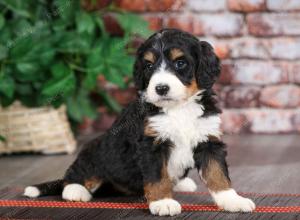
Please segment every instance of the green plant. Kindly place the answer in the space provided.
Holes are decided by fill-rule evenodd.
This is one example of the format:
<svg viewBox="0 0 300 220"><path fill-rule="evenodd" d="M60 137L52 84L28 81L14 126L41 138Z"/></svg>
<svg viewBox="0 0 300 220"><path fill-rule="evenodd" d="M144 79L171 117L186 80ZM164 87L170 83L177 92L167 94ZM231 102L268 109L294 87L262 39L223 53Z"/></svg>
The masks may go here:
<svg viewBox="0 0 300 220"><path fill-rule="evenodd" d="M104 75L105 79L121 88L126 88L127 84L123 79L132 75L133 57L129 55L132 50L130 43L135 35L143 37L149 36L150 32L147 27L147 23L138 16L118 9L113 5L96 12L88 12L82 9L79 0L1 0L0 5L0 100L2 106L7 106L19 99L24 105L32 107L50 105L57 107L64 103L67 105L69 118L79 123L85 117L95 118L96 114L96 108L89 96L91 91L98 91L112 108L118 112L119 107L111 98L97 87L96 79L100 75ZM112 36L106 32L102 15L108 12L113 12L124 32L124 36Z"/></svg>
<svg viewBox="0 0 300 220"><path fill-rule="evenodd" d="M2 136L0 134L0 142L5 142L7 140Z"/></svg>

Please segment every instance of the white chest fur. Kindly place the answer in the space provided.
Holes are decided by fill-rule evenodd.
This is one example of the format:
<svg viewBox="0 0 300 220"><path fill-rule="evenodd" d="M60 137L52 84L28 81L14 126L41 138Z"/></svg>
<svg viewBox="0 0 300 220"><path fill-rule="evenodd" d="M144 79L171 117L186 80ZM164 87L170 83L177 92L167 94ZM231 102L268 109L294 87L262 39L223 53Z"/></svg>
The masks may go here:
<svg viewBox="0 0 300 220"><path fill-rule="evenodd" d="M211 135L219 137L221 135L220 128L220 118L218 115L206 117L201 117L203 114L203 106L199 105L193 99L179 106L168 109L164 109L164 114L157 115L149 118L149 125L159 134L159 138L163 140L171 140L174 145L172 149L168 163L168 172L171 179L175 181L183 175L186 168L193 168L194 166L193 151L197 144L208 140L208 136Z"/></svg>

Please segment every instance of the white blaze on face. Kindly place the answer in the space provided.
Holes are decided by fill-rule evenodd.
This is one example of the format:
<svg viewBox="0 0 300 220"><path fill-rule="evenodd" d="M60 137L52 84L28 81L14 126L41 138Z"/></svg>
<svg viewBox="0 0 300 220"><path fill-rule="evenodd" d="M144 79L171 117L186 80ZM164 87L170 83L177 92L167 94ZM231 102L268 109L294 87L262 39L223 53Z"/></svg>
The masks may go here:
<svg viewBox="0 0 300 220"><path fill-rule="evenodd" d="M187 98L186 86L180 81L176 75L167 70L166 69L166 65L163 61L161 65L159 68L152 76L149 82L149 83L148 87L146 91L146 95L147 101L152 103L160 107L164 107L176 104L178 102L182 101L182 100ZM165 96L161 96L156 93L156 86L158 85L161 84L168 85L170 89L169 90L168 92Z"/></svg>

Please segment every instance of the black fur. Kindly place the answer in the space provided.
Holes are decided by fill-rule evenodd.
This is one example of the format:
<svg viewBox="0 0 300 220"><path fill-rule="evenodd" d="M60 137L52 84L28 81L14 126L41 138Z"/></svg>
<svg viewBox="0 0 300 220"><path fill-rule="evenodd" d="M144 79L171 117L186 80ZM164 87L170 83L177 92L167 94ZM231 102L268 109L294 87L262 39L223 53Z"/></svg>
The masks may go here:
<svg viewBox="0 0 300 220"><path fill-rule="evenodd" d="M204 107L204 115L203 113L202 117L207 117L218 114L222 113L221 109L218 107L217 100L216 100L214 91L212 89L208 89L201 93L201 98L198 102L198 103L203 105Z"/></svg>
<svg viewBox="0 0 300 220"><path fill-rule="evenodd" d="M40 192L40 196L51 195L57 195L61 193L62 193L63 189L63 182L65 182L61 179L60 179L52 181L43 183L42 183L35 185L39 190Z"/></svg>
<svg viewBox="0 0 300 220"><path fill-rule="evenodd" d="M171 141L167 140L156 143L154 137L150 137L144 134L145 123L148 117L159 114L163 114L160 108L146 102L142 95L138 99L125 108L111 128L104 135L93 140L87 144L67 171L62 181L59 181L60 187L56 187L56 192L61 191L63 184L75 183L84 184L84 181L95 176L102 180L106 183L114 185L135 193L142 193L144 184L151 182L155 182L160 181L162 165L168 160L172 145ZM134 70L134 79L136 87L141 94L144 92L154 71L157 66L150 70L145 67L145 60L142 59L143 53L147 50L151 50L156 53L158 59L162 59L166 56L165 51L171 48L178 47L184 52L185 58L188 64L183 70L173 71L184 85L190 85L192 80L195 79L199 89L205 89L201 99L196 101L204 107L204 114L202 118L221 113L220 109L216 105L216 101L211 87L218 76L220 72L219 60L214 53L212 47L207 43L199 40L188 33L173 29L165 29L151 36L138 50ZM194 155L195 162L198 169L205 169L210 158L217 160L220 164L227 177L228 175L227 167L225 159L226 153L222 142L210 142L199 143L195 150ZM36 185L39 189L44 189L41 195L47 195L47 190L44 186ZM187 175L190 168L187 167L183 177ZM52 192L49 188L48 194ZM170 63L169 68L173 68Z"/></svg>

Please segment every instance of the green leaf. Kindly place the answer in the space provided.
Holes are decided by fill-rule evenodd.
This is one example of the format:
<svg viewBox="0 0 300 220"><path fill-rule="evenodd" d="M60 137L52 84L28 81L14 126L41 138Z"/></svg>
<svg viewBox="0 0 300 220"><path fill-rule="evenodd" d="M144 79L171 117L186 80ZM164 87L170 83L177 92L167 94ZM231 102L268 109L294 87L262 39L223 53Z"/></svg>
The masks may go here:
<svg viewBox="0 0 300 220"><path fill-rule="evenodd" d="M72 21L74 17L76 11L80 10L80 1L68 0L55 0L54 3L56 7L55 11L51 13L53 14L57 17L60 17L66 22Z"/></svg>
<svg viewBox="0 0 300 220"><path fill-rule="evenodd" d="M69 117L77 122L81 122L84 118L84 117L88 117L93 119L97 117L97 113L96 108L91 102L88 96L88 95L87 91L85 91L81 90L77 95L70 97L67 100L67 110Z"/></svg>
<svg viewBox="0 0 300 220"><path fill-rule="evenodd" d="M92 89L96 87L97 83L97 77L102 73L93 71L88 71L85 78L84 79L83 84L84 88L91 90Z"/></svg>
<svg viewBox="0 0 300 220"><path fill-rule="evenodd" d="M0 44L0 61L6 58L8 53L8 48Z"/></svg>
<svg viewBox="0 0 300 220"><path fill-rule="evenodd" d="M77 31L80 33L85 33L83 32L92 33L94 31L95 25L95 24L91 15L85 12L81 11L82 12L77 13L76 18L77 27Z"/></svg>
<svg viewBox="0 0 300 220"><path fill-rule="evenodd" d="M42 89L42 95L49 96L55 96L58 94L64 94L64 96L66 96L71 93L75 89L76 85L76 79L74 74L72 70L67 68L68 67L65 67L60 70L61 71L63 72L57 73L57 76L63 76L63 78L55 78L51 79L45 83Z"/></svg>
<svg viewBox="0 0 300 220"><path fill-rule="evenodd" d="M39 64L35 63L17 63L16 68L17 66L17 68L21 73L28 74L32 74L36 73L39 69L39 66L36 66Z"/></svg>
<svg viewBox="0 0 300 220"><path fill-rule="evenodd" d="M86 75L83 82L84 87L88 89L94 89L97 83L97 77L103 72L105 65L104 67L104 63L102 53L102 49L101 45L92 50L92 51L88 56L86 61L87 71Z"/></svg>
<svg viewBox="0 0 300 220"><path fill-rule="evenodd" d="M116 15L116 18L118 22L121 26L125 32L125 33L130 34L137 34L144 38L149 37L149 36L152 32L148 29L148 22L143 19L139 16L132 13L131 13L125 12L127 13L121 13Z"/></svg>
<svg viewBox="0 0 300 220"><path fill-rule="evenodd" d="M99 92L98 90L99 93L102 97L103 98L106 105L115 112L120 113L122 109L122 108L119 103L114 100L108 93L100 90Z"/></svg>
<svg viewBox="0 0 300 220"><path fill-rule="evenodd" d="M20 0L2 0L2 2L1 3L5 5L8 8L18 15L21 16L29 18L31 16L29 12L27 7L29 6L26 1Z"/></svg>
<svg viewBox="0 0 300 220"><path fill-rule="evenodd" d="M55 79L60 79L69 75L71 70L65 65L61 62L59 62L55 64L51 67L51 73Z"/></svg>
<svg viewBox="0 0 300 220"><path fill-rule="evenodd" d="M97 17L94 17L96 24L99 28L102 34L102 38L106 38L109 37L109 34L107 33L103 19L99 16L95 16Z"/></svg>
<svg viewBox="0 0 300 220"><path fill-rule="evenodd" d="M8 25L4 25L6 26L2 27L0 37L0 41L4 46L9 47L9 43L11 42L12 38L12 33L9 26Z"/></svg>
<svg viewBox="0 0 300 220"><path fill-rule="evenodd" d="M0 135L0 141L2 142L6 142L6 138L4 136Z"/></svg>
<svg viewBox="0 0 300 220"><path fill-rule="evenodd" d="M67 26L65 21L60 19L56 20L54 20L52 24L52 28L53 28L55 32L60 32L65 31L66 26Z"/></svg>
<svg viewBox="0 0 300 220"><path fill-rule="evenodd" d="M106 69L106 71L104 71L105 78L109 81L115 84L119 87L121 88L125 88L126 86L126 85L122 76L122 75L119 70L113 67L109 67L111 68Z"/></svg>
<svg viewBox="0 0 300 220"><path fill-rule="evenodd" d="M26 84L22 83L23 84L19 83L17 84L16 85L16 92L21 95L28 95L33 94L33 89L31 84L29 83Z"/></svg>
<svg viewBox="0 0 300 220"><path fill-rule="evenodd" d="M12 98L14 94L15 88L15 83L12 77L7 74L3 73L5 72L0 72L0 92L8 98Z"/></svg>
<svg viewBox="0 0 300 220"><path fill-rule="evenodd" d="M11 50L11 57L12 59L17 61L18 60L26 59L27 54L34 48L34 43L32 38L30 37L26 38L22 38L17 41L13 44L13 46Z"/></svg>
<svg viewBox="0 0 300 220"><path fill-rule="evenodd" d="M47 67L51 64L54 59L55 54L55 50L52 48L48 48L46 49L39 54L39 60L41 64L42 65Z"/></svg>
<svg viewBox="0 0 300 220"><path fill-rule="evenodd" d="M85 53L89 52L90 44L89 39L87 38L82 38L82 36L75 32L71 32L71 31L63 34L60 39L58 43L58 48L61 52L68 53Z"/></svg>
<svg viewBox="0 0 300 220"><path fill-rule="evenodd" d="M0 30L1 30L5 23L5 20L2 14L0 14Z"/></svg>

